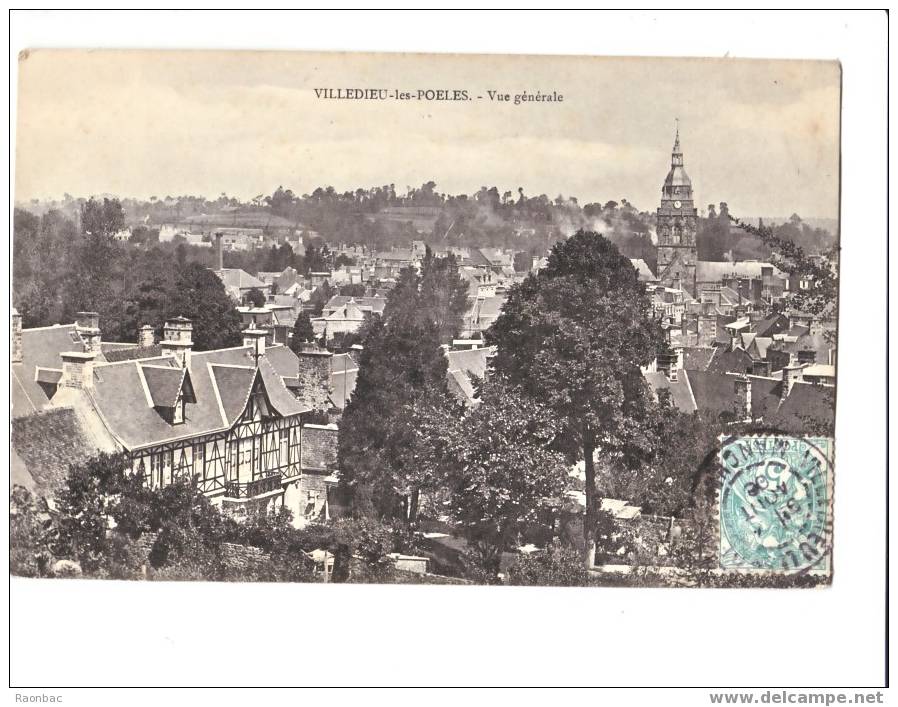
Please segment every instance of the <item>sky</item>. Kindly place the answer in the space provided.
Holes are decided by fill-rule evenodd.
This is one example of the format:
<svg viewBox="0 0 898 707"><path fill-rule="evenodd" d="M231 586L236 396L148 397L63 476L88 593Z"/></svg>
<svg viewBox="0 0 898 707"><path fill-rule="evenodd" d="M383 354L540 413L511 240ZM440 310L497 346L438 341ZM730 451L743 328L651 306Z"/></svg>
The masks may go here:
<svg viewBox="0 0 898 707"><path fill-rule="evenodd" d="M678 118L686 171L692 179L697 207L726 200L733 215L838 218L840 70L836 62L526 56L186 51L35 50L20 56L16 140L16 200L109 194L142 198L189 194L216 197L223 192L244 199L273 192L280 184L300 195L325 185L343 191L393 183L399 192L433 179L439 192L472 194L484 185L518 193L575 196L582 203L625 198L641 209L655 209L666 172ZM467 90L470 101L328 100L316 98L315 89ZM487 91L561 93L563 102L500 103L488 100Z"/></svg>

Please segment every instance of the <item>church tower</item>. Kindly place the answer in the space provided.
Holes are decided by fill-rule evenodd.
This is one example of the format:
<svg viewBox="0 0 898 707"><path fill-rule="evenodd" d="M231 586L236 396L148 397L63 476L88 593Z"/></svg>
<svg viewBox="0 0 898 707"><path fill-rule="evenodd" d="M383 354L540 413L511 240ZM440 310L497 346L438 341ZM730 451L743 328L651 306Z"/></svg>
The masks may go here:
<svg viewBox="0 0 898 707"><path fill-rule="evenodd" d="M696 288L696 271L697 253L696 244L697 210L694 206L691 180L684 170L682 153L677 129L670 169L664 182L660 206L657 211L657 229L658 247L657 251L658 277L662 285L669 287L681 287L694 296Z"/></svg>

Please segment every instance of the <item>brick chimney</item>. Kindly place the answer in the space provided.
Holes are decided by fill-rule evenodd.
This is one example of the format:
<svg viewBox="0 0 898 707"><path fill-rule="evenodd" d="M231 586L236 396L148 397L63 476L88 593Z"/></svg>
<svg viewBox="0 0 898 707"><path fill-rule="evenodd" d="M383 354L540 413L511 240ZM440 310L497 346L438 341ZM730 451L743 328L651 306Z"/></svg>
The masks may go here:
<svg viewBox="0 0 898 707"><path fill-rule="evenodd" d="M177 359L183 369L190 366L190 362L192 347L192 324L190 320L183 317L175 317L166 320L163 329L163 337L160 343L162 355L173 356Z"/></svg>
<svg viewBox="0 0 898 707"><path fill-rule="evenodd" d="M735 378L735 397L736 401L737 415L741 415L743 420L747 422L753 419L752 411L751 382L749 376L743 375Z"/></svg>
<svg viewBox="0 0 898 707"><path fill-rule="evenodd" d="M147 324L140 327L138 338L138 347L145 348L151 347L156 343L155 338L155 330L151 325Z"/></svg>
<svg viewBox="0 0 898 707"><path fill-rule="evenodd" d="M97 353L92 351L82 352L61 352L62 366L62 375L59 386L87 390L94 388L94 363Z"/></svg>
<svg viewBox="0 0 898 707"><path fill-rule="evenodd" d="M223 270L223 248L222 241L223 235L220 231L214 234L216 246L217 261L218 269L219 271Z"/></svg>
<svg viewBox="0 0 898 707"><path fill-rule="evenodd" d="M99 353L101 348L101 332L99 328L99 315L95 312L83 311L76 314L76 330L84 343L85 350L89 352Z"/></svg>
<svg viewBox="0 0 898 707"><path fill-rule="evenodd" d="M298 398L314 410L327 410L330 406L330 396L332 391L331 380L331 365L332 353L313 344L303 344L301 350L297 353L298 361Z"/></svg>
<svg viewBox="0 0 898 707"><path fill-rule="evenodd" d="M264 356L266 349L266 338L269 332L264 329L258 329L252 326L242 331L243 339L243 346L251 349L253 355L257 365L259 357Z"/></svg>
<svg viewBox="0 0 898 707"><path fill-rule="evenodd" d="M11 363L21 363L23 360L23 345L22 322L22 316L14 307L11 312Z"/></svg>
<svg viewBox="0 0 898 707"><path fill-rule="evenodd" d="M782 370L782 379L783 383L781 393L781 400L784 401L788 396L794 384L803 380L802 370L802 366L792 364L785 366Z"/></svg>

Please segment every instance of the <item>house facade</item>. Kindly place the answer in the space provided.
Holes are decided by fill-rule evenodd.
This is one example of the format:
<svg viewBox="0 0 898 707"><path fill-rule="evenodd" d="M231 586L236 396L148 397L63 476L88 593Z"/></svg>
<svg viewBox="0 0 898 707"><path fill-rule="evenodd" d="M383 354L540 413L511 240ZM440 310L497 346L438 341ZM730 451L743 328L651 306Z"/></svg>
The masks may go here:
<svg viewBox="0 0 898 707"><path fill-rule="evenodd" d="M105 439L113 441L101 450L126 453L133 473L140 475L150 488L162 488L182 479L193 479L211 501L236 518L286 507L293 513L295 525L327 517L327 485L335 483L337 426L318 424L330 406L331 354L312 348L297 355L283 345L268 346L265 329L245 329L243 346L202 352L193 352L191 322L177 317L166 322L156 356L108 362L96 346L77 345L73 336L55 337L69 349L56 352L61 365L54 383L40 387L46 396L37 412L69 409L84 429L102 431ZM35 440L52 445L39 424L30 424L17 440L14 427L13 448L30 449ZM22 346L22 358L28 359L27 346ZM21 338L28 343L27 329Z"/></svg>

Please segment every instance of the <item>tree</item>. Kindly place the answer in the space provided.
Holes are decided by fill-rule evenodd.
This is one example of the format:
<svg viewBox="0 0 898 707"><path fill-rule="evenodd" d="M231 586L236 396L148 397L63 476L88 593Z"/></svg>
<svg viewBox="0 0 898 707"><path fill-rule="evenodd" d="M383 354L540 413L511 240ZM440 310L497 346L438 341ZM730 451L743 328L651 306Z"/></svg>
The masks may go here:
<svg viewBox="0 0 898 707"><path fill-rule="evenodd" d="M430 320L436 328L441 342L449 342L457 336L462 324L462 318L467 306L468 284L460 275L455 257L451 254L442 258L436 258L428 245L425 250L425 255L422 262L418 301L419 315Z"/></svg>
<svg viewBox="0 0 898 707"><path fill-rule="evenodd" d="M366 288L364 284L360 283L353 283L351 284L344 284L339 287L339 295L344 296L358 298L364 297L366 292Z"/></svg>
<svg viewBox="0 0 898 707"><path fill-rule="evenodd" d="M125 218L124 211L119 200L104 198L101 204L96 198L91 198L81 206L81 225L82 233L87 237L97 240L110 240L125 227Z"/></svg>
<svg viewBox="0 0 898 707"><path fill-rule="evenodd" d="M295 354L301 351L303 343L313 342L315 338L313 327L309 317L305 311L301 311L297 317L292 331L292 335L290 341L290 348Z"/></svg>
<svg viewBox="0 0 898 707"><path fill-rule="evenodd" d="M47 509L42 507L42 499L36 499L25 487L14 485L10 492L10 573L16 576L34 577L46 576L52 556L48 543L48 519Z"/></svg>
<svg viewBox="0 0 898 707"><path fill-rule="evenodd" d="M240 345L241 340L242 322L233 302L227 294L221 281L215 273L197 263L189 263L178 271L174 287L167 306L166 317L183 316L191 320L193 327L192 336L195 350L201 351Z"/></svg>
<svg viewBox="0 0 898 707"><path fill-rule="evenodd" d="M326 280L314 290L309 300L309 304L313 315L317 317L321 316L324 307L336 293L336 289L330 285L328 281Z"/></svg>
<svg viewBox="0 0 898 707"><path fill-rule="evenodd" d="M245 294L245 301L253 307L260 307L264 306L266 302L266 298L263 292L258 287L253 287Z"/></svg>
<svg viewBox="0 0 898 707"><path fill-rule="evenodd" d="M441 349L437 326L418 310L419 276L412 268L406 268L390 294L382 318L372 318L359 363L359 373L353 395L345 410L340 428L339 453L342 487L351 499L355 512L367 515L399 518L410 523L415 521L421 482L417 467L410 455L414 431L414 420L409 406L423 399L448 395L446 380L447 361Z"/></svg>
<svg viewBox="0 0 898 707"><path fill-rule="evenodd" d="M532 260L530 253L526 251L517 251L514 255L513 265L515 272L527 272L531 270Z"/></svg>
<svg viewBox="0 0 898 707"><path fill-rule="evenodd" d="M85 572L97 571L102 565L109 551L109 542L107 534L120 495L130 484L133 477L127 476L128 461L125 454L101 454L85 462L71 467L64 486L57 499L58 519L55 525L52 546L54 556L71 558L78 561Z"/></svg>
<svg viewBox="0 0 898 707"><path fill-rule="evenodd" d="M565 424L559 441L567 452L584 459L586 482L586 514L584 532L587 565L593 564L597 503L594 453L621 468L633 468L652 456L652 439L642 425L654 401L639 369L653 360L663 341L660 324L651 317L650 302L634 268L611 242L595 233L582 231L553 247L546 267L512 287L501 315L486 334L487 343L498 346L491 367L534 399L546 403Z"/></svg>
<svg viewBox="0 0 898 707"><path fill-rule="evenodd" d="M453 401L441 400L435 405L417 406L414 416L416 461L434 486L446 491L449 514L474 551L481 570L495 581L502 552L512 546L525 523L536 523L546 498L562 496L570 477L565 457L550 447L560 431L552 410L527 396L500 379L488 379L482 384L480 405L467 409Z"/></svg>

